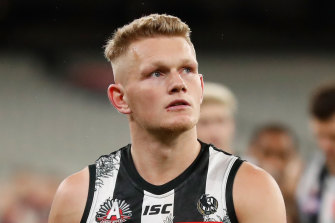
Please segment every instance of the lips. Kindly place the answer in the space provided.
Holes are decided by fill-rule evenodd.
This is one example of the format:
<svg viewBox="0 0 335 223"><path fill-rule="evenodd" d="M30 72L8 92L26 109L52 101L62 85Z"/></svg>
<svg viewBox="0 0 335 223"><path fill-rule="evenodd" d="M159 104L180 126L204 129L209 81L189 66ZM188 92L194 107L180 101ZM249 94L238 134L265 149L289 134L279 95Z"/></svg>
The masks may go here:
<svg viewBox="0 0 335 223"><path fill-rule="evenodd" d="M170 103L166 108L168 109L172 109L183 108L191 105L185 100L179 99L180 100L175 100Z"/></svg>

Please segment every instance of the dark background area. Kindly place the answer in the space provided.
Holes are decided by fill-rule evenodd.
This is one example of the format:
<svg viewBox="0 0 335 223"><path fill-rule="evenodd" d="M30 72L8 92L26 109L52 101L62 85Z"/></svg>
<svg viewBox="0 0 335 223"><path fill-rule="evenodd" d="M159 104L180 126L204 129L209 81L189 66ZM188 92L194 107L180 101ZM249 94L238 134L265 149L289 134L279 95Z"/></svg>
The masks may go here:
<svg viewBox="0 0 335 223"><path fill-rule="evenodd" d="M167 13L177 16L190 25L193 32L192 38L198 50L205 51L219 51L223 53L230 51L260 51L281 50L310 50L327 51L335 49L335 0L259 0L247 1L243 0L181 1L174 0L166 1L142 1L126 0L120 1L102 0L98 1L60 0L51 1L39 0L31 1L9 0L0 0L0 23L1 27L0 44L1 50L33 51L49 64L59 63L58 57L64 57L68 53L73 51L101 53L106 40L116 28L129 22L138 17L152 13Z"/></svg>

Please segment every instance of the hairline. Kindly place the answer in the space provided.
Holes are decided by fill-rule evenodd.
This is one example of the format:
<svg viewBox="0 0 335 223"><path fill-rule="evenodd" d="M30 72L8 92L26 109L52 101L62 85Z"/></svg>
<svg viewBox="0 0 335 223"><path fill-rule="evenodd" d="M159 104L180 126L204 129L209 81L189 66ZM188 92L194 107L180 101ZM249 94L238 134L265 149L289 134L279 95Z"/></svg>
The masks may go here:
<svg viewBox="0 0 335 223"><path fill-rule="evenodd" d="M147 39L162 38L171 38L180 37L186 41L191 48L191 50L194 54L194 55L196 59L196 53L195 48L191 40L183 35L177 35L179 34L171 35L158 34L156 35L149 36L145 36L129 41L129 42L126 47L121 54L117 55L117 56L110 60L110 64L111 64L114 76L114 82L117 83L116 79L117 74L115 71L116 64L117 64L119 60L126 56L131 50L132 49L131 46L132 45L137 42L139 42Z"/></svg>
<svg viewBox="0 0 335 223"><path fill-rule="evenodd" d="M122 52L118 55L111 59L110 58L106 58L112 63L115 63L118 59L119 58L123 56L129 52L129 49L131 45L137 42L147 39L161 38L164 37L169 38L180 37L186 40L186 42L191 46L191 50L192 48L196 56L196 52L193 44L191 40L185 36L181 34L180 35L176 34L155 34L151 36L145 36L130 40Z"/></svg>

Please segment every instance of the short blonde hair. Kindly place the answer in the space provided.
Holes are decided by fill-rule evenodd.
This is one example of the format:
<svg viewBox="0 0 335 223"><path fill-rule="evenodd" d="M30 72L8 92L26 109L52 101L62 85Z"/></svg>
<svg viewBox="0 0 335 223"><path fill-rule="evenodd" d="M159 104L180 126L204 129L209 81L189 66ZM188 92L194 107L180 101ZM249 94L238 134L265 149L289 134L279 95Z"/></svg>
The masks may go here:
<svg viewBox="0 0 335 223"><path fill-rule="evenodd" d="M237 102L235 97L231 90L229 89L225 86L224 85L210 82L205 82L204 87L204 92L202 105L208 104L210 103L221 104L227 107L231 112L233 114L236 112L237 108Z"/></svg>
<svg viewBox="0 0 335 223"><path fill-rule="evenodd" d="M184 37L187 42L193 47L190 39L190 35L191 31L188 25L180 20L179 18L174 16L163 14L150 14L152 15L145 16L135 20L128 24L116 30L113 35L108 41L105 47L105 56L107 60L112 61L124 53L125 53L131 43L135 41L140 39L153 37L160 36L179 36Z"/></svg>

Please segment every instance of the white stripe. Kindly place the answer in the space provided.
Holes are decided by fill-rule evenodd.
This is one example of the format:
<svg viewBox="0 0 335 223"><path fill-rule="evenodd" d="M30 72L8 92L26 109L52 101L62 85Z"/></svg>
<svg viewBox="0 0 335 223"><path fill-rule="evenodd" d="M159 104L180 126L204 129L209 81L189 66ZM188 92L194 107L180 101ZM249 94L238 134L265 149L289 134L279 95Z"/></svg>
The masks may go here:
<svg viewBox="0 0 335 223"><path fill-rule="evenodd" d="M86 223L90 223L95 222L96 213L99 211L100 207L106 200L106 199L111 198L111 200L114 193L118 172L120 167L121 153L119 150L116 154L112 155L113 157L114 162L115 160L114 170L110 172L110 176L108 177L102 177L99 179L103 181L101 187L95 185L96 190L94 193L92 204L89 215ZM97 170L100 166L96 166Z"/></svg>
<svg viewBox="0 0 335 223"><path fill-rule="evenodd" d="M173 190L161 195L156 195L146 191L144 191L144 196L142 206L142 208L141 223L155 222L156 223L173 223L173 219L174 215L173 211L174 203L174 190Z"/></svg>
<svg viewBox="0 0 335 223"><path fill-rule="evenodd" d="M207 178L206 185L206 194L215 198L218 202L218 206L217 211L207 217L214 218L220 220L218 217L223 218L226 216L226 209L227 211L225 193L226 189L227 181L231 168L237 157L230 155L228 155L222 152L215 150L210 146L209 153L209 161Z"/></svg>

